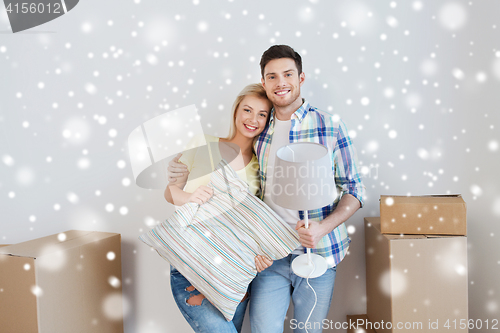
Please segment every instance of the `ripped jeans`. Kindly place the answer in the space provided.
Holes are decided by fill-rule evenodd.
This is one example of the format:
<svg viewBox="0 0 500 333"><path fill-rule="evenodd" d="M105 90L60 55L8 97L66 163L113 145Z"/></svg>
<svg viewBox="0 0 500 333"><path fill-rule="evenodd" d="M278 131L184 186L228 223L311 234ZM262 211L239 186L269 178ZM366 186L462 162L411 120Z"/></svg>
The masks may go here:
<svg viewBox="0 0 500 333"><path fill-rule="evenodd" d="M241 302L237 308L232 321L228 322L216 307L215 307L205 298L201 301L201 305L191 305L187 303L188 299L192 296L201 294L195 289L192 292L185 289L193 289L191 284L178 270L171 266L170 276L172 293L179 309L193 330L198 333L212 332L223 333L231 333L240 332L248 302L248 298Z"/></svg>

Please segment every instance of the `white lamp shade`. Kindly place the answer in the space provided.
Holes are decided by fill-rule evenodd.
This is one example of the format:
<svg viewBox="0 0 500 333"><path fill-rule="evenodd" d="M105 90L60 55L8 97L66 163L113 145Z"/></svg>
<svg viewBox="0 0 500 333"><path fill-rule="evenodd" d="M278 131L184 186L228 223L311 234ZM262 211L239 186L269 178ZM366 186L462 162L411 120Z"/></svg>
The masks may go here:
<svg viewBox="0 0 500 333"><path fill-rule="evenodd" d="M287 209L300 210L308 210L321 208L332 203L335 199L337 194L333 176L332 166L330 156L327 147L317 143L303 142L298 143L291 143L277 150L272 180L271 198L278 205Z"/></svg>
<svg viewBox="0 0 500 333"><path fill-rule="evenodd" d="M164 189L167 184L166 162L180 152L195 148L189 145L193 137L199 135L203 137L203 131L196 107L193 105L185 107L168 112L153 118L133 130L129 136L128 141L129 156L135 181L138 186L148 189ZM207 145L203 138L201 145Z"/></svg>

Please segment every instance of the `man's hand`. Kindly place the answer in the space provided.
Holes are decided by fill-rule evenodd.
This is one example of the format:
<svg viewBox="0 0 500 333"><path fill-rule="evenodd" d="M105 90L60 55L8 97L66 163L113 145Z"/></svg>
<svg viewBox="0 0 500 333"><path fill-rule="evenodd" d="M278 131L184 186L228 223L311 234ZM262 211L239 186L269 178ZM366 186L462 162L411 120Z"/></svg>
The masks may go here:
<svg viewBox="0 0 500 333"><path fill-rule="evenodd" d="M314 221L309 221L309 228L305 229L305 220L298 221L295 230L297 230L299 235L299 240L304 247L315 248L320 239L349 219L360 207L360 202L357 198L350 194L347 194L342 196L342 197L334 211L330 213L327 217L320 222Z"/></svg>
<svg viewBox="0 0 500 333"><path fill-rule="evenodd" d="M187 200L187 202L191 202L196 203L201 205L207 201L212 197L213 193L213 189L207 186L201 185L203 186L200 186L191 194Z"/></svg>
<svg viewBox="0 0 500 333"><path fill-rule="evenodd" d="M178 162L180 157L183 155L180 152L178 155L169 162L168 171L168 179L169 183L176 183L177 179L181 177L187 172L188 172L187 167L187 166L182 163Z"/></svg>
<svg viewBox="0 0 500 333"><path fill-rule="evenodd" d="M258 255L255 258L255 262L257 271L260 272L271 266L273 263L273 261L264 256Z"/></svg>
<svg viewBox="0 0 500 333"><path fill-rule="evenodd" d="M328 230L325 230L324 226L322 223L315 221L309 221L309 228L305 229L305 221L300 219L297 223L295 230L297 230L299 235L299 241L303 247L311 248L315 248L320 239L328 233Z"/></svg>

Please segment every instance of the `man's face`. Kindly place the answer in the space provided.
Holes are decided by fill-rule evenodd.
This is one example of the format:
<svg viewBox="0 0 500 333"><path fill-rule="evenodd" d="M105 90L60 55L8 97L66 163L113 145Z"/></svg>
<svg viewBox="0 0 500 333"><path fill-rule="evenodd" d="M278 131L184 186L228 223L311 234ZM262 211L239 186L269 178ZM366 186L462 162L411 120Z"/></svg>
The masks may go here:
<svg viewBox="0 0 500 333"><path fill-rule="evenodd" d="M263 87L265 88L267 95L275 107L286 107L294 104L298 104L297 109L302 103L300 95L300 89L305 79L304 73L299 74L294 60L290 58L282 58L280 59L275 59L268 62L264 69L264 78L261 79Z"/></svg>

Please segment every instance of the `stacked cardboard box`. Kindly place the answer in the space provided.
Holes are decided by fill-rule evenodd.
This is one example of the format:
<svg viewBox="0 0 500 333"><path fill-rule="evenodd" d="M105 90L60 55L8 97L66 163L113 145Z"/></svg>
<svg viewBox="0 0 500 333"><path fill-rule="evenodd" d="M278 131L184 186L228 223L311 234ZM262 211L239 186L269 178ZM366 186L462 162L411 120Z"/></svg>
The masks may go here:
<svg viewBox="0 0 500 333"><path fill-rule="evenodd" d="M385 234L416 234L439 235L447 235L466 236L467 232L466 225L466 204L460 195L442 195L420 196L386 196L382 195L380 201L381 232Z"/></svg>
<svg viewBox="0 0 500 333"><path fill-rule="evenodd" d="M466 232L466 204L460 196L440 196L410 197L382 196L381 201L381 217L365 218L365 235L367 298L367 314L376 332L469 332L462 324L468 321L467 245Z"/></svg>
<svg viewBox="0 0 500 333"><path fill-rule="evenodd" d="M53 333L57 332L106 333L114 333L123 332L123 317L121 291L121 239L119 234L110 233L72 230L67 232L0 248L0 333Z"/></svg>

